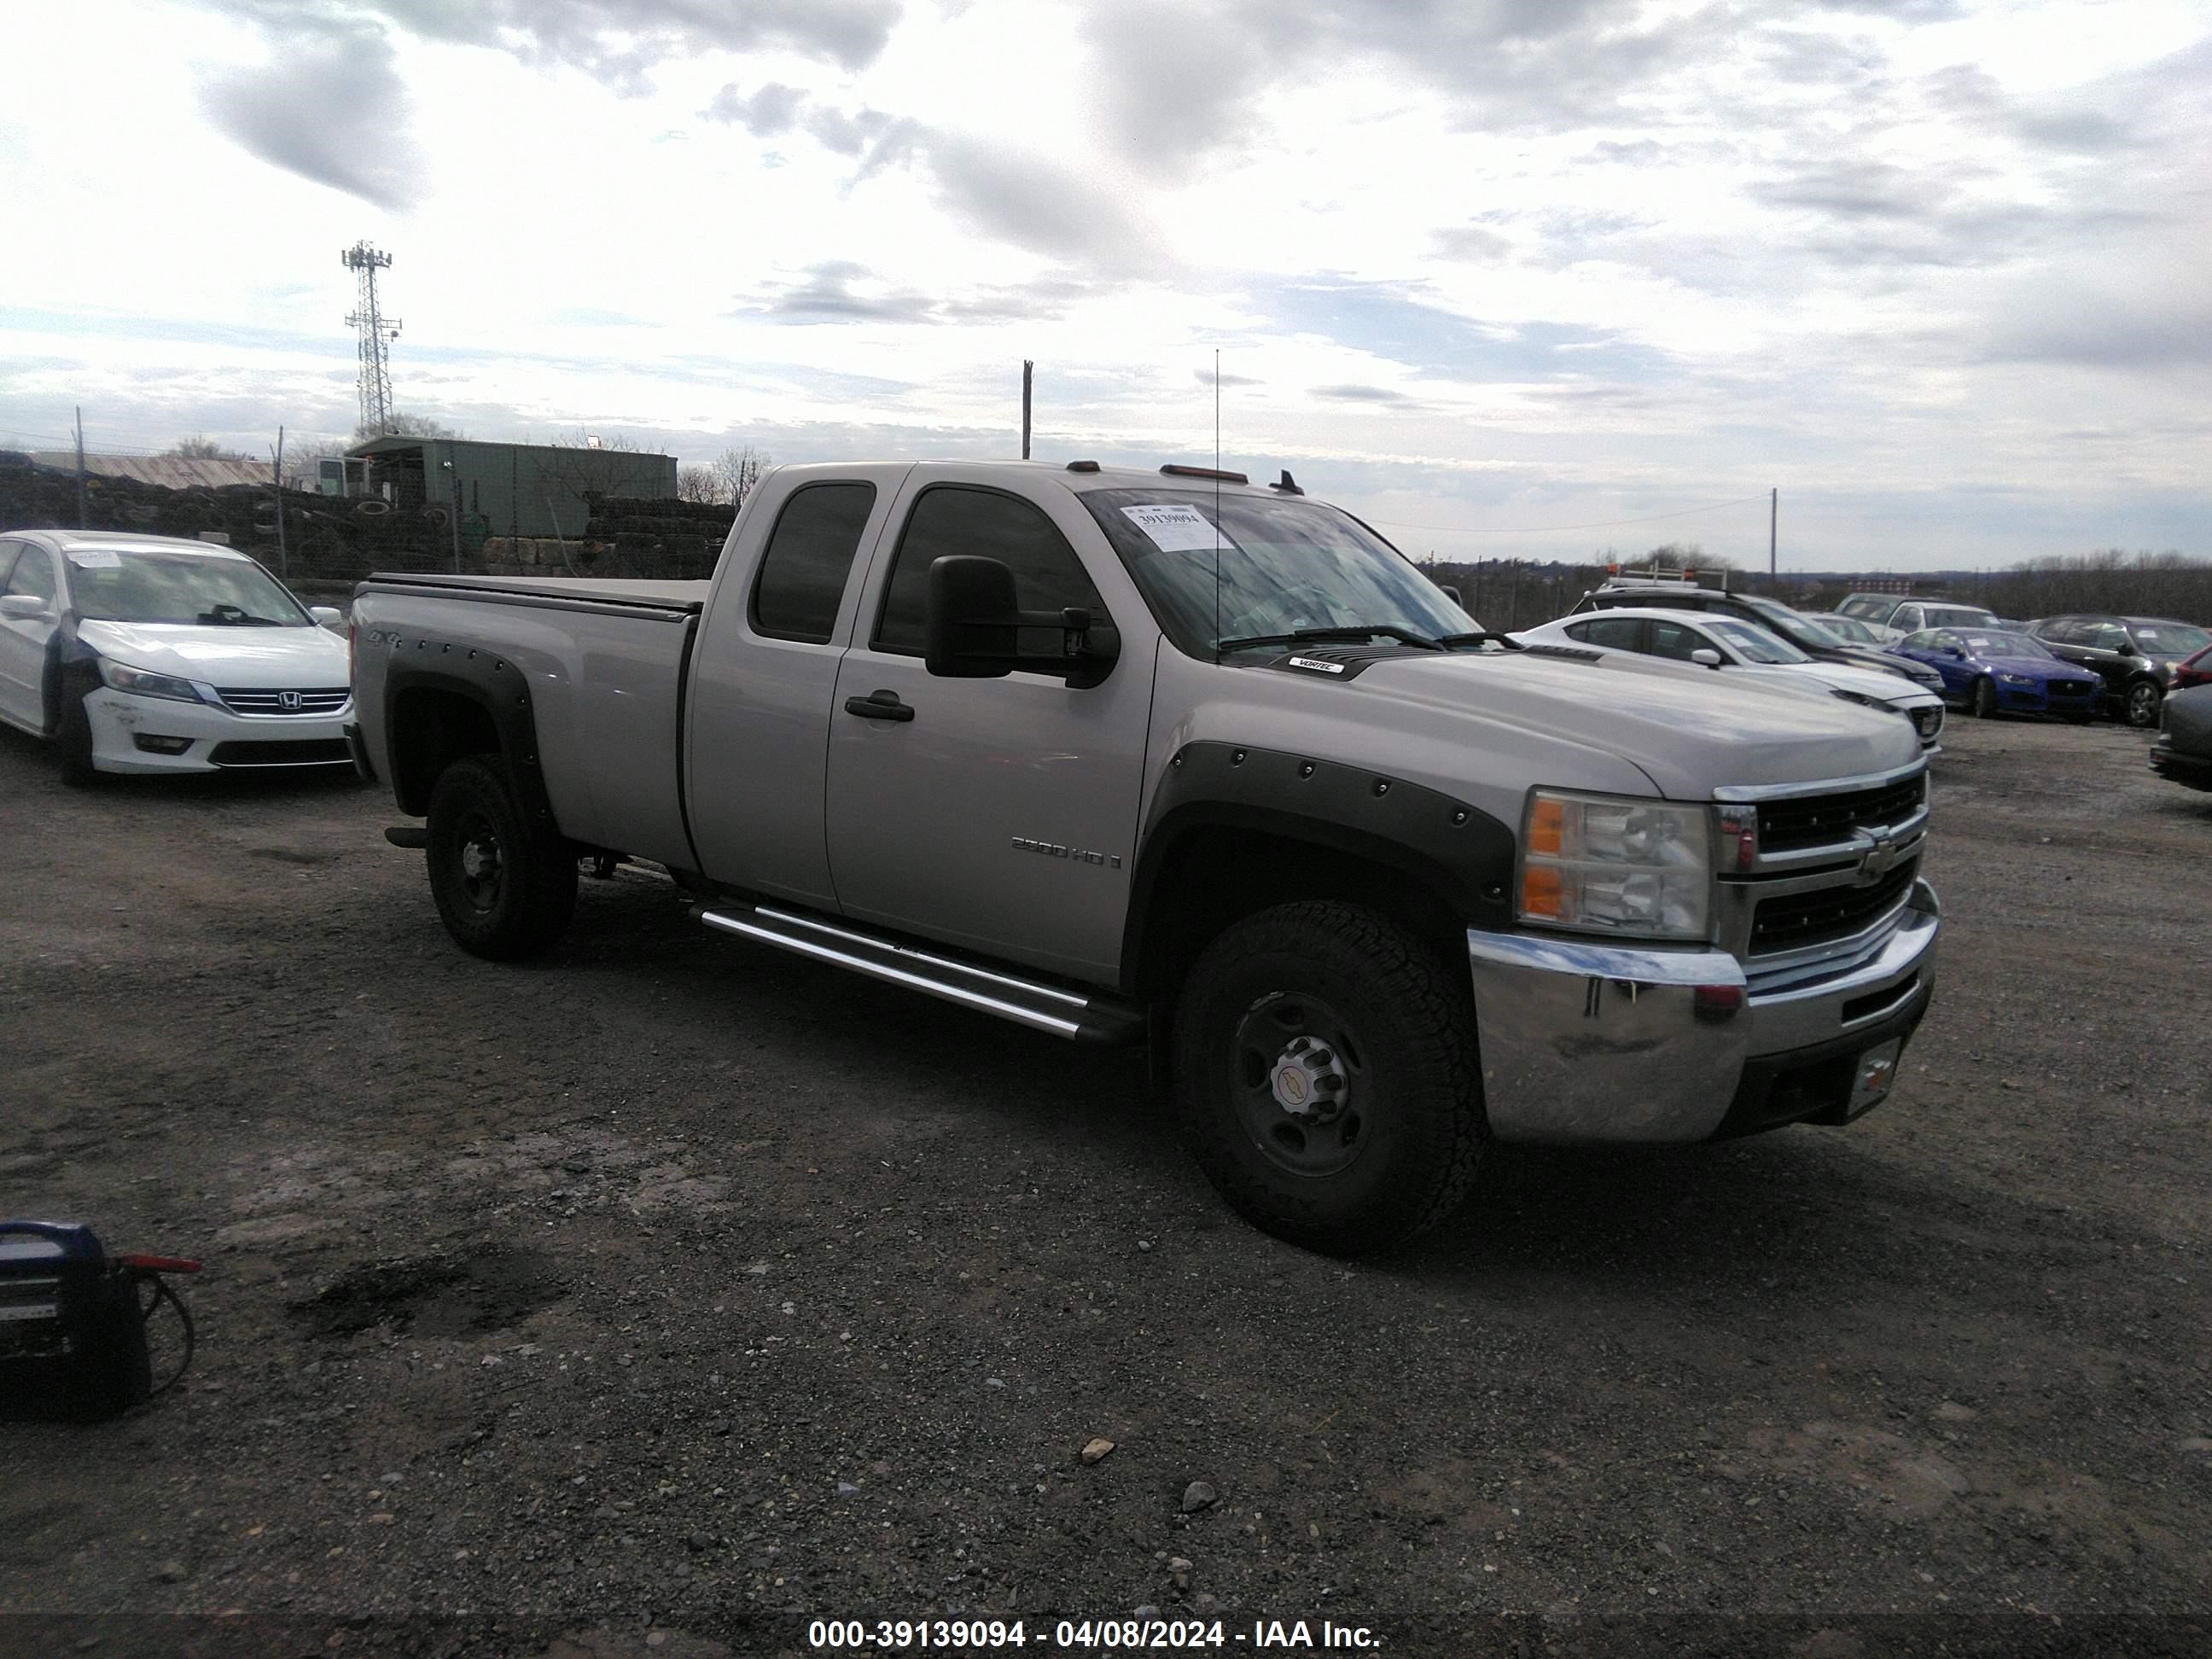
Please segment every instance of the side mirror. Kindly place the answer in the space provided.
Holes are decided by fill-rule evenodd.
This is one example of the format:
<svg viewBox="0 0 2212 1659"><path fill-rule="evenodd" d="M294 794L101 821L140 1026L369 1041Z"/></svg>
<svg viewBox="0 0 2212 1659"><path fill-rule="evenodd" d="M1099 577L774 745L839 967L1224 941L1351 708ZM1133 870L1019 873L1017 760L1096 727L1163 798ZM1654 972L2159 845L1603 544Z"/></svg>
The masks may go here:
<svg viewBox="0 0 2212 1659"><path fill-rule="evenodd" d="M343 613L338 608L329 606L314 606L309 608L309 615L319 626L336 631L343 631L346 623Z"/></svg>
<svg viewBox="0 0 2212 1659"><path fill-rule="evenodd" d="M50 614L46 602L34 593L0 595L0 618L10 620L29 620L44 617Z"/></svg>
<svg viewBox="0 0 2212 1659"><path fill-rule="evenodd" d="M1943 648L1943 654L1949 658L1963 659L1966 654L1965 651L1958 646L1948 646Z"/></svg>
<svg viewBox="0 0 2212 1659"><path fill-rule="evenodd" d="M1694 650L1690 653L1689 660L1717 671L1723 666L1723 660L1720 653L1712 647L1701 647Z"/></svg>
<svg viewBox="0 0 2212 1659"><path fill-rule="evenodd" d="M1072 689L1085 689L1104 680L1119 653L1111 629L1094 629L1090 611L1079 606L1047 613L1019 611L1012 573L1003 562L975 556L949 556L934 560L929 569L925 629L926 672L939 678L999 678L1016 671L1063 677ZM1056 629L1060 636L1056 653L1025 653L1020 648L1022 630Z"/></svg>

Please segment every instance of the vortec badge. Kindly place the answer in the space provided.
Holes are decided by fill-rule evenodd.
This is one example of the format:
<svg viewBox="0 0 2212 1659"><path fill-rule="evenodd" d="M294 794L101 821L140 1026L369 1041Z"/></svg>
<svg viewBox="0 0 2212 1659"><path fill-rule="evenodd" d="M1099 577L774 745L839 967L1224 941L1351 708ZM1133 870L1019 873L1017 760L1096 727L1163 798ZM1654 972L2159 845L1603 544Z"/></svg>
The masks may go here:
<svg viewBox="0 0 2212 1659"><path fill-rule="evenodd" d="M1292 656L1287 659L1287 665L1292 667L1331 674L1340 675L1345 672L1345 665L1298 656Z"/></svg>

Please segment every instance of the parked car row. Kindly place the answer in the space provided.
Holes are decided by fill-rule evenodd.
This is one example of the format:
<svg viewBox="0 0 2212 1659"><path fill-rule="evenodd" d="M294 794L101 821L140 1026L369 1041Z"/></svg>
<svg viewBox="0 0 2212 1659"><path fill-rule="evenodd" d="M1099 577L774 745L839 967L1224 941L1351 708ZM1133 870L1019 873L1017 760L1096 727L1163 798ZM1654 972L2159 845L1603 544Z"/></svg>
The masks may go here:
<svg viewBox="0 0 2212 1659"><path fill-rule="evenodd" d="M1521 633L1529 643L1622 651L1698 664L1746 680L1810 689L1891 709L1912 721L1925 749L1934 749L1947 706L1969 710L1978 717L2039 716L2084 725L2103 711L2142 728L2160 726L2162 708L2178 690L2212 686L2212 631L2169 618L2069 614L2022 622L1999 617L1981 606L1866 592L1848 594L1834 613L1806 614L1767 597L1700 586L1675 577L1617 575L1583 596L1564 617ZM2158 765L2175 776L2191 772L2196 726L2185 719L2179 743L2161 741Z"/></svg>
<svg viewBox="0 0 2212 1659"><path fill-rule="evenodd" d="M1631 652L1705 666L1745 682L1821 692L1854 703L1900 714L1911 722L1924 750L1935 748L1944 721L1943 698L1898 673L1816 659L1774 632L1737 617L1717 614L1689 615L1662 607L1610 606L1595 614L1573 616L1521 632L1517 637L1528 643L1559 642Z"/></svg>

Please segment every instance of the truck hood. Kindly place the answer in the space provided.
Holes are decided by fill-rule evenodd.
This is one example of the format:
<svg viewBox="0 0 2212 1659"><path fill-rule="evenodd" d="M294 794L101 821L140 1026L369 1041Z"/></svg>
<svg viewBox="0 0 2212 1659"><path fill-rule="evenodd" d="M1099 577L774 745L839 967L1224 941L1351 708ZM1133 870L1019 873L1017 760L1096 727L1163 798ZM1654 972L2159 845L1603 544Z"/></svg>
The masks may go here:
<svg viewBox="0 0 2212 1659"><path fill-rule="evenodd" d="M226 688L252 689L331 689L349 684L349 652L344 641L322 627L240 627L81 620L76 628L79 641L118 664Z"/></svg>
<svg viewBox="0 0 2212 1659"><path fill-rule="evenodd" d="M1342 689L1348 696L1397 702L1493 727L1518 729L1538 739L1562 740L1608 753L1641 770L1666 798L1709 800L1717 787L1795 783L1869 775L1911 765L1921 757L1918 740L1909 721L1814 690L1800 696L1776 696L1771 682L1746 683L1706 669L1613 652L1589 660L1532 651L1406 655L1375 661ZM1392 724L1387 710L1377 708L1369 717L1386 729Z"/></svg>

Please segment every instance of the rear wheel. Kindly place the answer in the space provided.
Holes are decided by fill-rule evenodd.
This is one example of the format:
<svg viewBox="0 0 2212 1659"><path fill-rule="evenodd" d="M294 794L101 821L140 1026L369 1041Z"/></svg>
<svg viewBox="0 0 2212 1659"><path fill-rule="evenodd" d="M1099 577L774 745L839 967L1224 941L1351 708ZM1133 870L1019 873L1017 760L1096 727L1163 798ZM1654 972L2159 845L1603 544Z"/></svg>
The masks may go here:
<svg viewBox="0 0 2212 1659"><path fill-rule="evenodd" d="M471 953L498 961L525 957L547 946L564 931L573 914L578 884L575 857L556 834L531 825L504 768L488 757L470 757L450 763L434 785L428 817L426 860L433 894L444 925L454 940Z"/></svg>
<svg viewBox="0 0 2212 1659"><path fill-rule="evenodd" d="M76 787L88 787L96 782L100 776L94 763L94 743L88 712L82 696L67 696L56 740L60 775L64 782Z"/></svg>
<svg viewBox="0 0 2212 1659"><path fill-rule="evenodd" d="M1376 912L1345 903L1307 901L1263 911L1229 928L1194 963L1179 998L1172 1040L1174 1083L1185 1134L1202 1169L1231 1206L1267 1231L1316 1250L1347 1255L1381 1249L1420 1231L1451 1212L1467 1194L1486 1142L1471 995L1423 940Z"/></svg>
<svg viewBox="0 0 2212 1659"><path fill-rule="evenodd" d="M2141 728L2153 727L2158 725L2162 693L2156 682L2146 679L2136 682L2128 690L2125 706L2127 720L2130 725Z"/></svg>
<svg viewBox="0 0 2212 1659"><path fill-rule="evenodd" d="M1978 718L1986 719L1994 718L1998 711L1997 698L1993 682L1985 677L1975 682L1972 696L1972 710Z"/></svg>

